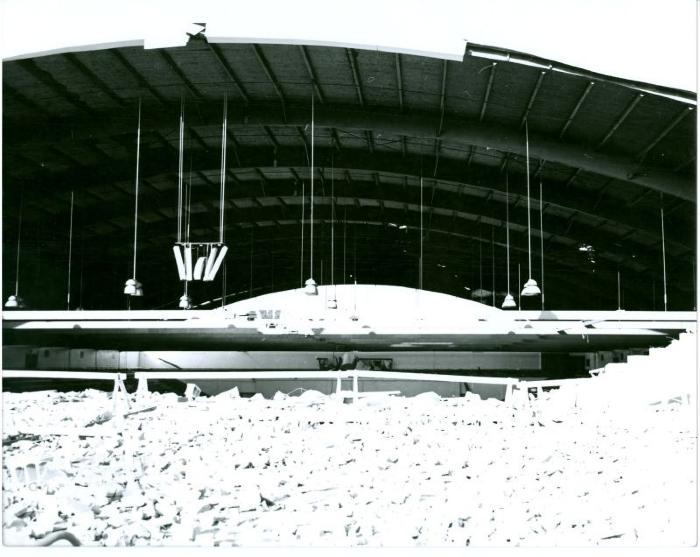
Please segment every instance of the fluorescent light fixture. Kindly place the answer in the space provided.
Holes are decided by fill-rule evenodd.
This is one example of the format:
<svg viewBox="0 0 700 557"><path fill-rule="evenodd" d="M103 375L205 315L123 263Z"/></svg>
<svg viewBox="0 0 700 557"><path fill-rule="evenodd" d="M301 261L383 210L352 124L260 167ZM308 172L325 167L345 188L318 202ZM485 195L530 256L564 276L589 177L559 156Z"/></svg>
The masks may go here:
<svg viewBox="0 0 700 557"><path fill-rule="evenodd" d="M222 264L228 250L227 246L223 245L220 250L218 254L217 258L209 274L205 274L204 281L213 281L219 269Z"/></svg>
<svg viewBox="0 0 700 557"><path fill-rule="evenodd" d="M179 276L179 280L184 281L186 277L186 273L184 261L181 253L179 245L173 245L173 251L175 258Z"/></svg>
<svg viewBox="0 0 700 557"><path fill-rule="evenodd" d="M204 274L204 281L210 276L215 262L217 258L218 251L218 247L214 246L211 249L207 258Z"/></svg>

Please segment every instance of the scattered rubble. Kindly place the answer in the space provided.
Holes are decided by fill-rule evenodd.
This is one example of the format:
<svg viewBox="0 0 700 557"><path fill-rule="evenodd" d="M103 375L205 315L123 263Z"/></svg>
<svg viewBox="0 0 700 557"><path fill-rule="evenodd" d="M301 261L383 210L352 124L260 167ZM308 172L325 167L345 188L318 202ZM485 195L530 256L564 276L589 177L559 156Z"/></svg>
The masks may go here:
<svg viewBox="0 0 700 557"><path fill-rule="evenodd" d="M110 402L107 395L96 390L79 393L3 393L4 413L13 417L13 430L3 432L3 532L5 545L33 545L57 532L65 532L83 545L102 546L484 546L555 546L686 545L694 544L696 438L694 405L672 403L628 409L624 404L599 413L562 403L554 390L518 409L502 402L475 398L443 399L433 393L407 398L386 395L383 405L372 399L349 404L311 390L297 396L243 399L235 389L214 397L196 396L183 405L175 394L148 394L147 412L140 412L135 398L131 415L99 422ZM77 433L35 433L38 427L72 422ZM90 426L99 432L88 436L80 426L93 416ZM14 473L34 461L34 476Z"/></svg>

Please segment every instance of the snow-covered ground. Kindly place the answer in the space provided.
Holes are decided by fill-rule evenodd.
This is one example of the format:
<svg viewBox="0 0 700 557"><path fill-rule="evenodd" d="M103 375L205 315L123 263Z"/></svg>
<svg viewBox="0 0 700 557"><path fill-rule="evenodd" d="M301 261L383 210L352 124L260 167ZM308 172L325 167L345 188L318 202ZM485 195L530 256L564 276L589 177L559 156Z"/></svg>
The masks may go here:
<svg viewBox="0 0 700 557"><path fill-rule="evenodd" d="M148 410L122 418L108 418L112 405L109 393L90 390L82 392L3 393L3 533L5 545L30 545L49 532L65 529L85 545L392 546L607 546L692 545L696 538L696 416L693 404L667 403L652 406L624 402L606 408L573 406L563 392L512 405L467 394L465 398L442 399L430 392L416 397L372 396L351 405L310 390L299 396L237 398L233 392L182 403L175 394L151 394L131 406ZM38 465L38 482L33 469L24 474L20 465L33 462Z"/></svg>

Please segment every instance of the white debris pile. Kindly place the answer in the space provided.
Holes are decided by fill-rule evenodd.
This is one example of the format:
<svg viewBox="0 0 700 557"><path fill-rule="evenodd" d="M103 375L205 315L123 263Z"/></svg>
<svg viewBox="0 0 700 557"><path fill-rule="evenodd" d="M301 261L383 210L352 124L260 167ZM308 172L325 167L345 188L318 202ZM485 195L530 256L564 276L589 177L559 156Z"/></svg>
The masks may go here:
<svg viewBox="0 0 700 557"><path fill-rule="evenodd" d="M553 397L543 397L517 409L492 399L441 399L430 394L411 398L391 396L371 397L350 405L313 391L294 396L240 398L235 390L221 396L179 402L176 395L149 394L147 403L157 409L84 427L112 405L104 392L3 394L4 411L18 427L3 435L3 532L6 545L30 545L47 533L68 530L85 545L216 546L488 546L687 545L695 542L695 425L691 406L678 404L648 407L622 417L585 411L579 408L548 410ZM81 434L32 434L33 429L66 422L74 424ZM34 475L22 472L29 461L37 465Z"/></svg>

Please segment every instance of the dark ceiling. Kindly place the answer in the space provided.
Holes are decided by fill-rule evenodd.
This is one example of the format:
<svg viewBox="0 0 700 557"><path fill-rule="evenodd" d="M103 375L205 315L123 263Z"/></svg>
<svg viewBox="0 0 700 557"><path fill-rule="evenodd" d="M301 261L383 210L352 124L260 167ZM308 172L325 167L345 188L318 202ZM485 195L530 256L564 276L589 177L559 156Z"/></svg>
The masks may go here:
<svg viewBox="0 0 700 557"><path fill-rule="evenodd" d="M532 212L533 277L541 284L539 186L543 187L544 273L545 306L550 309L617 309L617 276L621 276L622 306L627 309L663 309L663 271L660 208L664 208L668 309L694 309L696 198L696 117L692 94L596 75L548 61L470 45L461 63L412 55L334 47L256 44L210 44L201 33L182 48L146 50L134 47L67 53L3 62L3 295L14 293L19 208L23 215L19 271L20 293L33 309L65 309L71 249L71 308L100 309L125 308L124 281L131 278L138 101L142 102L137 278L145 285L141 308L175 308L182 292L171 249L176 237L179 116L181 98L185 104L185 181L191 185L191 241L217 241L223 95L228 97L225 234L228 247L226 279L190 287L196 304L227 294L227 301L300 286L309 275L309 170L311 99L315 96L314 278L320 283L331 283L331 238L334 234L334 281L418 286L423 183L423 288L463 296L495 286L499 306L506 289L506 202L510 213L511 290L515 295L527 278L528 252L525 157L525 120L529 129ZM301 270L302 190L305 196L304 266ZM69 241L71 191L74 196L72 248ZM580 245L591 245L595 252L580 251ZM336 219L331 232L333 199Z"/></svg>

